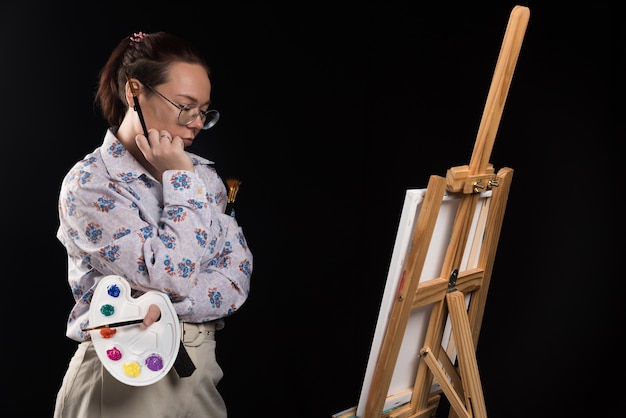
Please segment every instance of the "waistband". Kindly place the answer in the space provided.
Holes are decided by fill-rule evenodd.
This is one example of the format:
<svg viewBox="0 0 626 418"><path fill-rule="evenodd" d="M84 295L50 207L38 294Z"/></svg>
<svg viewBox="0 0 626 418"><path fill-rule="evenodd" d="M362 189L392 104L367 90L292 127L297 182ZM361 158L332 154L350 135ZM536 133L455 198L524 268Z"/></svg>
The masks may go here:
<svg viewBox="0 0 626 418"><path fill-rule="evenodd" d="M196 323L180 322L181 332L181 338L184 344L188 346L198 346L206 341L215 339L216 324L211 322L205 323Z"/></svg>

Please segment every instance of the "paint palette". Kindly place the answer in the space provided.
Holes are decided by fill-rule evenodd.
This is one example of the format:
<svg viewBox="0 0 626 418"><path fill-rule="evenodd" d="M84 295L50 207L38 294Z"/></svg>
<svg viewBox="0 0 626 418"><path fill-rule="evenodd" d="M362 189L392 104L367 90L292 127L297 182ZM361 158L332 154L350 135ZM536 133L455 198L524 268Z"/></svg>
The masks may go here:
<svg viewBox="0 0 626 418"><path fill-rule="evenodd" d="M92 299L89 314L90 327L138 319L142 319L151 304L159 305L161 312L161 318L147 328L142 323L115 327L90 330L92 342L99 358L110 374L123 383L134 386L145 386L156 382L166 375L174 364L180 345L180 328L178 318L169 297L164 293L156 291L149 291L136 298L132 298L130 284L122 277L111 275L103 278L97 286Z"/></svg>

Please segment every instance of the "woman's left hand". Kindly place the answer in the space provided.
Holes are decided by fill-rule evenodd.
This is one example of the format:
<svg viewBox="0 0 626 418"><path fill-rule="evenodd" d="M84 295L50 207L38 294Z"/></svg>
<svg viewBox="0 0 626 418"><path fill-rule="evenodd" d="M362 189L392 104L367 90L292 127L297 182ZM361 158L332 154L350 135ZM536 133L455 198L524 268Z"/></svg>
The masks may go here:
<svg viewBox="0 0 626 418"><path fill-rule="evenodd" d="M160 319L161 313L159 306L155 304L151 304L149 307L147 312L143 320L143 325L147 327L158 321Z"/></svg>

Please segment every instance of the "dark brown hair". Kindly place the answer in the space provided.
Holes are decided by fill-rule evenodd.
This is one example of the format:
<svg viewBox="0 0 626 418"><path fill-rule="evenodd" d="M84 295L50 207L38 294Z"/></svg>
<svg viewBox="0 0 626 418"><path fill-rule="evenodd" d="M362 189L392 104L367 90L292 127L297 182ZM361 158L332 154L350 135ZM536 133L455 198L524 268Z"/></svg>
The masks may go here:
<svg viewBox="0 0 626 418"><path fill-rule="evenodd" d="M178 62L202 65L210 77L210 68L198 49L187 41L177 36L164 32L156 32L151 34L138 33L122 39L113 51L100 72L95 101L100 108L103 116L110 126L118 126L122 121L129 105L125 98L126 73L131 77L151 86L157 86L168 81L168 71L171 64Z"/></svg>

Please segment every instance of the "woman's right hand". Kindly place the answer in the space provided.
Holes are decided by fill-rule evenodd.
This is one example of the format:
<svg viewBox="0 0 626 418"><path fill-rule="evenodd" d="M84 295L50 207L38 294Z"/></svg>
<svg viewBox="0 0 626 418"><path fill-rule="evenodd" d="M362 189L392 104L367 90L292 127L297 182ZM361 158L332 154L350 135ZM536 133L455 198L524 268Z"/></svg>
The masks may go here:
<svg viewBox="0 0 626 418"><path fill-rule="evenodd" d="M172 137L168 131L164 130L159 131L155 129L150 129L148 139L142 133L135 137L136 144L144 156L148 163L152 165L159 175L158 177L159 181L166 170L179 170L194 171L193 163L190 157L184 150L184 141L178 136Z"/></svg>

